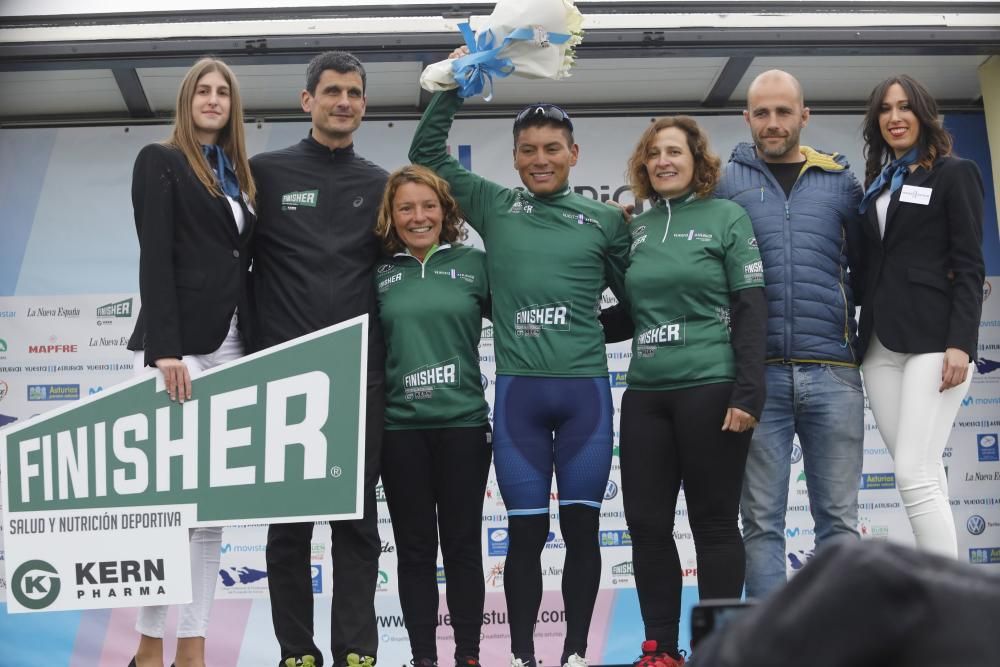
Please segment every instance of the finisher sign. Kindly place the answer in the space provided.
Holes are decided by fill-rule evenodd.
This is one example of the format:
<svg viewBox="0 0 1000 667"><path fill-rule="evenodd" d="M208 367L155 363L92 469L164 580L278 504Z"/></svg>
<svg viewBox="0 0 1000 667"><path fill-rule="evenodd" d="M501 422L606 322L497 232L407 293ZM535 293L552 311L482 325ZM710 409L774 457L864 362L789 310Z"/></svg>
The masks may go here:
<svg viewBox="0 0 1000 667"><path fill-rule="evenodd" d="M6 569L9 583L8 610L14 612L167 604L191 601L187 537L189 527L249 523L357 519L363 512L364 426L368 318L362 316L224 365L192 378L192 399L182 404L169 401L159 372L127 382L66 407L0 430L0 484L3 490Z"/></svg>

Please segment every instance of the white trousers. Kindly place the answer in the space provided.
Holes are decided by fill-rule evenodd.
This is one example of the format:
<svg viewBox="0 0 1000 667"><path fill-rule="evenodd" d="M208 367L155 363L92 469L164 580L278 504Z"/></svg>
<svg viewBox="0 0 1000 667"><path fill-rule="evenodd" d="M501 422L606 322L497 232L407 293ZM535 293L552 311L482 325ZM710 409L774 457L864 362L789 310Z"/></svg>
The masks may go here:
<svg viewBox="0 0 1000 667"><path fill-rule="evenodd" d="M863 362L862 373L871 408L881 435L894 461L896 482L919 549L957 558L957 540L953 516L948 499L948 484L942 458L957 413L969 389L975 369L971 363L965 383L939 393L944 353L908 354L890 351L874 336Z"/></svg>
<svg viewBox="0 0 1000 667"><path fill-rule="evenodd" d="M177 638L205 637L219 569L222 532L222 527L200 527L189 529L189 544L191 565L192 603L179 606ZM217 350L207 355L190 355L182 357L182 361L187 365L189 373L197 373L243 356L243 347L236 325L237 317L233 317L227 337ZM140 607L135 630L146 636L160 638L164 636L168 607L163 605ZM144 351L136 351L134 365L136 375L159 372L155 367L144 368ZM192 394L197 399L197 392Z"/></svg>

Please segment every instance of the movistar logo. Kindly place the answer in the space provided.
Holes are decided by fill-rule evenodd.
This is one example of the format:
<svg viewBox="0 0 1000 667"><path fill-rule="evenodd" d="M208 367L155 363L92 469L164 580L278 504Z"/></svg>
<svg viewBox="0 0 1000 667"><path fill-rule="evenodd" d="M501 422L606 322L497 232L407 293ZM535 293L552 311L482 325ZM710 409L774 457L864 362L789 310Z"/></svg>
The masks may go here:
<svg viewBox="0 0 1000 667"><path fill-rule="evenodd" d="M290 192L282 195L281 206L281 210L296 210L298 206L316 207L318 200L318 190L309 190L311 191Z"/></svg>
<svg viewBox="0 0 1000 667"><path fill-rule="evenodd" d="M15 570L11 579L11 591L18 603L27 609L38 610L48 607L55 601L61 591L61 582L57 571L52 565L45 561L36 559L24 562Z"/></svg>

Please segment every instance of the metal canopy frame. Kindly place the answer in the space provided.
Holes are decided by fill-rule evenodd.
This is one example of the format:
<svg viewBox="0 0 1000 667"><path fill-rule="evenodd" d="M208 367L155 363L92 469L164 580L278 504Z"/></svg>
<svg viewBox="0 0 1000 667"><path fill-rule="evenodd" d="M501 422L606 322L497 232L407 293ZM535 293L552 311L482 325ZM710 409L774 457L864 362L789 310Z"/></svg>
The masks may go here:
<svg viewBox="0 0 1000 667"><path fill-rule="evenodd" d="M66 15L0 16L0 72L61 71L111 69L129 113L128 117L104 114L0 119L0 126L137 122L164 122L166 117L151 110L137 68L185 67L201 55L212 54L236 66L304 64L319 51L335 49L352 51L366 62L411 62L424 64L444 59L460 39L456 33L443 31L344 32L333 34L287 34L288 20L396 19L433 17L451 22L489 13L491 4L440 3L390 3L362 6L307 6L290 8ZM617 58L726 57L726 62L704 99L669 104L672 110L702 113L731 113L733 93L756 57L779 56L991 55L1000 53L1000 2L929 3L916 0L889 2L619 2L577 0L583 12L617 27L627 15L660 16L662 21L626 27L588 28L585 45L578 53L579 58ZM136 39L71 39L60 41L20 41L10 36L44 34L49 27L57 34L71 34L74 28L164 26L176 32L193 23L215 23L244 34L228 36L148 38L138 29ZM657 109L616 103L573 107L577 115L648 115ZM369 117L416 118L429 97L421 94L413 107L369 106ZM672 18L709 15L717 13L719 27L667 27ZM302 119L296 108L258 112L251 110L250 116L269 120ZM942 107L952 111L981 109L981 101L940 100ZM861 99L819 104L825 111L856 111ZM466 108L467 115L508 115L510 107ZM869 16L892 13L900 18L896 25L866 25ZM825 17L858 17L857 26L845 25L845 20L821 20ZM943 20L970 15L987 20ZM775 26L760 27L773 17ZM815 23L803 25L803 16Z"/></svg>

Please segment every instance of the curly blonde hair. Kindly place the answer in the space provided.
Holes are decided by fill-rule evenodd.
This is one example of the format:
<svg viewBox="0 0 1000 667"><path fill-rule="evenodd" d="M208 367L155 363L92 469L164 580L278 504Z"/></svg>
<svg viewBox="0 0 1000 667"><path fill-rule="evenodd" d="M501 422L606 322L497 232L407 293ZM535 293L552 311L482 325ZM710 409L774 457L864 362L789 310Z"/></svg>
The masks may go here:
<svg viewBox="0 0 1000 667"><path fill-rule="evenodd" d="M380 205L375 233L380 238L387 253L391 255L405 249L405 245L400 238L393 223L392 210L394 199L400 187L407 183L416 183L425 185L434 191L441 205L443 214L442 228L439 241L443 243L451 243L463 240L467 237L463 219L457 203L451 193L449 184L432 170L418 165L407 165L391 173L388 178Z"/></svg>
<svg viewBox="0 0 1000 667"><path fill-rule="evenodd" d="M710 150L707 136L694 119L688 116L679 115L657 119L643 132L628 162L625 177L636 199L656 199L661 197L652 187L646 168L647 155L659 131L675 126L685 133L688 146L694 161L694 170L691 186L694 193L701 198L710 196L719 182L721 171L721 160Z"/></svg>

